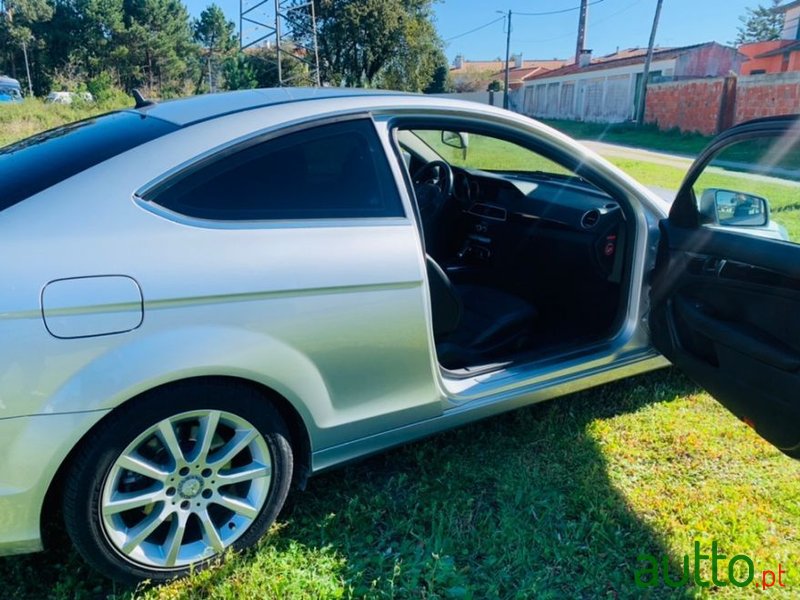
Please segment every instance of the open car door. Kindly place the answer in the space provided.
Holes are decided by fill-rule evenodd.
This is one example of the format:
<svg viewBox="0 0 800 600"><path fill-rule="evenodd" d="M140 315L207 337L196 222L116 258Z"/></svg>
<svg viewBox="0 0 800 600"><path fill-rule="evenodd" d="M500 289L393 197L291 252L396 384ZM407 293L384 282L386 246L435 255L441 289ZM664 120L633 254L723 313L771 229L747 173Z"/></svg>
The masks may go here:
<svg viewBox="0 0 800 600"><path fill-rule="evenodd" d="M696 161L682 185L668 218L661 223L661 239L651 295L650 327L654 345L672 362L771 443L790 456L800 459L800 245L800 120L796 117L777 117L741 124L718 136Z"/></svg>

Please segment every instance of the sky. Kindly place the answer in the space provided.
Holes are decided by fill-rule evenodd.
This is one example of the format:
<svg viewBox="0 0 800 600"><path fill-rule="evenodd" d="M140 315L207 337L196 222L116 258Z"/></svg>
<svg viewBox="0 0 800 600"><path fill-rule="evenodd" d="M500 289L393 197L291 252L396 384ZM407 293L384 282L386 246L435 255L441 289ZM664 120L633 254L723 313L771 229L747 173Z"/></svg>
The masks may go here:
<svg viewBox="0 0 800 600"><path fill-rule="evenodd" d="M436 24L441 36L446 42L446 54L451 61L459 53L469 60L491 60L505 55L504 18L496 12L512 10L512 55L521 52L526 59L568 58L574 56L577 33L578 10L579 0L443 0L435 4ZM711 41L726 43L734 41L745 8L755 6L760 2L767 4L769 0L664 0L656 44L662 46L680 46ZM620 49L647 45L657 0L593 0L594 4L590 4L586 44L597 57ZM215 0L238 26L239 0ZM212 0L185 0L190 12L196 17ZM567 11L560 14L536 16L526 16L521 13L538 13L552 11ZM478 31L463 35L496 19L500 20Z"/></svg>

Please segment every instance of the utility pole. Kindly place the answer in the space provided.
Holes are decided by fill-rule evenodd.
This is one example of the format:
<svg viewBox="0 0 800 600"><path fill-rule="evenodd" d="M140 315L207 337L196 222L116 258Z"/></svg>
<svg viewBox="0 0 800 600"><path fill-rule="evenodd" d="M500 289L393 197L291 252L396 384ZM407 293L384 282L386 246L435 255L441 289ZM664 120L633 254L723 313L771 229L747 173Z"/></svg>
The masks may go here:
<svg viewBox="0 0 800 600"><path fill-rule="evenodd" d="M265 43L270 47L274 42L278 83L280 87L299 83L297 77L309 80L306 84L321 86L321 78L319 62L318 37L314 0L240 0L240 16L239 45L242 52L249 48ZM292 77L291 72L283 67L289 65L293 60L304 65L306 69L305 73Z"/></svg>
<svg viewBox="0 0 800 600"><path fill-rule="evenodd" d="M585 45L586 25L588 14L588 0L581 0L577 42L575 56L575 64L579 66L581 56Z"/></svg>
<svg viewBox="0 0 800 600"><path fill-rule="evenodd" d="M505 64L504 83L504 92L503 109L509 109L509 80L510 58L511 28L512 11L509 9L507 19L507 36Z"/></svg>
<svg viewBox="0 0 800 600"><path fill-rule="evenodd" d="M27 80L28 80L28 85L29 97L33 98L33 92L31 76L27 50L27 45L25 40L22 41L22 46L25 64Z"/></svg>
<svg viewBox="0 0 800 600"><path fill-rule="evenodd" d="M636 114L637 120L637 126L641 127L644 123L646 104L646 98L647 88L655 41L663 0L657 0L657 4L650 37L649 41L648 50L645 61L642 77Z"/></svg>

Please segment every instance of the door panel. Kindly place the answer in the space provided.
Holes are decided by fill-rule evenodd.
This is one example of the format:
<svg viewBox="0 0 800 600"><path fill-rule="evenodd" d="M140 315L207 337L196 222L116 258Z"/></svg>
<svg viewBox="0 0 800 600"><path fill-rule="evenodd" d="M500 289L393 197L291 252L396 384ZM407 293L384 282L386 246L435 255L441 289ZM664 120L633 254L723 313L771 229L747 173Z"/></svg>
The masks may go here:
<svg viewBox="0 0 800 600"><path fill-rule="evenodd" d="M792 116L764 119L738 125L717 137L693 165L676 197L668 219L662 222L659 254L653 280L650 325L654 345L677 366L708 390L715 398L786 454L800 459L800 243L800 118Z"/></svg>
<svg viewBox="0 0 800 600"><path fill-rule="evenodd" d="M766 439L788 454L800 459L800 317L800 247L788 243L742 236L732 232L679 228L666 221L662 224L662 250L655 278L651 323L654 345L676 365L699 383L732 412L750 424Z"/></svg>

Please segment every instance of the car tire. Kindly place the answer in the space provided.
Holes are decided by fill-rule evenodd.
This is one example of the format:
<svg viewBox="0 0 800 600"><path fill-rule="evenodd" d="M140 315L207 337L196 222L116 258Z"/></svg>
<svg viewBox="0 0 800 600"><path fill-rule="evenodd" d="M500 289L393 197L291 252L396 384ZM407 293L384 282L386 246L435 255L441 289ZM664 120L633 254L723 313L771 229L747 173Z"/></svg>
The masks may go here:
<svg viewBox="0 0 800 600"><path fill-rule="evenodd" d="M66 528L76 548L89 564L111 578L129 584L146 579L156 582L169 580L206 566L229 549L238 550L254 545L273 523L286 500L292 477L293 459L288 430L281 416L264 395L249 385L222 379L184 381L147 392L110 414L81 444L65 476L63 511Z"/></svg>

